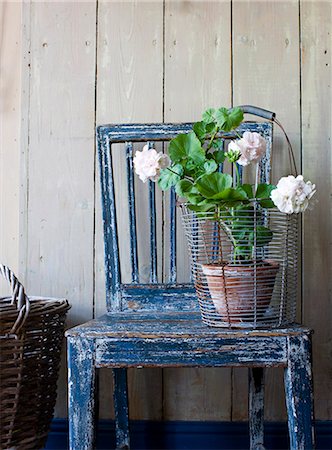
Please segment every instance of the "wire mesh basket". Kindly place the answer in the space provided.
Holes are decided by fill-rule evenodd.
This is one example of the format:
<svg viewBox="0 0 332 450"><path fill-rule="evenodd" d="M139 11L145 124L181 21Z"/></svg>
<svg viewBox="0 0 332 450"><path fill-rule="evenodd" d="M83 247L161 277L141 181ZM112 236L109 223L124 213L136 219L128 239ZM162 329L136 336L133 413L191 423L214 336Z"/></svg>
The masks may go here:
<svg viewBox="0 0 332 450"><path fill-rule="evenodd" d="M296 311L298 220L296 215L287 215L275 209L264 209L255 203L251 205L225 208L210 212L193 212L184 205L181 206L183 224L188 242L191 264L192 275L199 303L203 321L209 326L239 328L280 327L294 322Z"/></svg>
<svg viewBox="0 0 332 450"><path fill-rule="evenodd" d="M60 363L61 345L64 333L66 314L70 307L67 300L63 299L32 297L27 297L23 287L12 272L6 266L0 265L0 275L6 279L11 287L12 293L11 297L0 297L0 449L37 449L44 448L53 414L56 398L58 372Z"/></svg>

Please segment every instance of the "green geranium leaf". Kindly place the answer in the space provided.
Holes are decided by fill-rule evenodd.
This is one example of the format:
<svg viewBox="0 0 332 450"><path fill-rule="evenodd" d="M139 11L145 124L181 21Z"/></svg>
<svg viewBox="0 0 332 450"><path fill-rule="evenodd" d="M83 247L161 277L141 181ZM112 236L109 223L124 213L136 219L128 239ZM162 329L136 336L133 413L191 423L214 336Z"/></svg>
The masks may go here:
<svg viewBox="0 0 332 450"><path fill-rule="evenodd" d="M232 178L230 175L217 172L202 176L199 181L196 182L196 186L199 192L206 198L214 198L215 195L220 193L226 189L232 187Z"/></svg>
<svg viewBox="0 0 332 450"><path fill-rule="evenodd" d="M270 199L263 199L259 201L259 204L264 208L274 208L275 206L274 202Z"/></svg>
<svg viewBox="0 0 332 450"><path fill-rule="evenodd" d="M218 167L217 163L212 159L207 161L204 164L204 169L206 173L206 174L210 174L216 171Z"/></svg>
<svg viewBox="0 0 332 450"><path fill-rule="evenodd" d="M196 135L200 141L202 145L203 145L206 140L216 131L216 125L214 122L208 123L201 121L202 122L198 122L193 125L193 130ZM215 144L215 141L213 141L213 144Z"/></svg>
<svg viewBox="0 0 332 450"><path fill-rule="evenodd" d="M227 108L221 107L223 108L219 108L215 113L215 116L218 128L224 129L225 125L227 124L228 118L228 112Z"/></svg>
<svg viewBox="0 0 332 450"><path fill-rule="evenodd" d="M244 117L242 109L238 107L237 107L230 110L229 111L229 115L228 119L229 121L229 125L231 126L230 130L231 129L237 128L240 125L243 120Z"/></svg>
<svg viewBox="0 0 332 450"><path fill-rule="evenodd" d="M254 207L250 205L239 205L238 207L234 208L233 213L233 217L236 219L241 218L242 221L244 216L245 218L248 217L249 219L254 216L255 212ZM260 217L260 215L259 211L256 211L256 217Z"/></svg>
<svg viewBox="0 0 332 450"><path fill-rule="evenodd" d="M232 109L221 108L216 111L215 115L218 127L222 129L224 131L228 132L235 128L239 126L243 119L243 112L241 108L237 107Z"/></svg>
<svg viewBox="0 0 332 450"><path fill-rule="evenodd" d="M185 169L190 172L191 171L196 169L197 167L195 163L191 160L190 159L186 162L185 167Z"/></svg>
<svg viewBox="0 0 332 450"><path fill-rule="evenodd" d="M216 131L216 124L213 122L209 123L207 123L206 126L206 132L207 134L211 134Z"/></svg>
<svg viewBox="0 0 332 450"><path fill-rule="evenodd" d="M203 213L214 211L215 209L215 205L213 204L195 205L192 204L187 206L191 210L196 212L197 213L201 213L201 214L196 214L200 217L202 217L202 212Z"/></svg>
<svg viewBox="0 0 332 450"><path fill-rule="evenodd" d="M213 140L212 147L218 150L222 150L223 148L224 140L221 138L217 138Z"/></svg>
<svg viewBox="0 0 332 450"><path fill-rule="evenodd" d="M201 143L194 132L191 132L187 134L181 134L176 137L170 141L169 152L170 159L174 162L179 162L184 159L191 158L195 164L200 164L204 162L205 158L205 152L201 145Z"/></svg>
<svg viewBox="0 0 332 450"><path fill-rule="evenodd" d="M228 187L222 191L212 196L211 198L217 200L229 201L233 202L249 200L246 193L242 188L238 187L239 188Z"/></svg>
<svg viewBox="0 0 332 450"><path fill-rule="evenodd" d="M197 137L200 141L203 144L205 140L207 131L205 122L201 121L202 122L198 122L193 125L193 130Z"/></svg>
<svg viewBox="0 0 332 450"><path fill-rule="evenodd" d="M241 186L242 188L246 193L248 198L251 199L252 199L254 195L253 194L253 190L251 185L249 184L244 184Z"/></svg>
<svg viewBox="0 0 332 450"><path fill-rule="evenodd" d="M173 186L175 186L180 179L180 177L183 173L183 168L181 164L178 164L174 165L169 168L164 169L160 171L160 175L158 180L158 184L161 189L165 191L169 189Z"/></svg>
<svg viewBox="0 0 332 450"><path fill-rule="evenodd" d="M217 164L220 164L224 162L225 160L225 152L223 150L219 150L219 151L213 153L213 156Z"/></svg>
<svg viewBox="0 0 332 450"><path fill-rule="evenodd" d="M232 235L237 242L244 240L248 231L246 227L241 224L233 224L231 231Z"/></svg>
<svg viewBox="0 0 332 450"><path fill-rule="evenodd" d="M258 247L266 245L272 240L273 236L273 232L269 229L266 227L259 225L256 228L256 246ZM255 232L254 230L249 233L249 241L251 245L255 245Z"/></svg>
<svg viewBox="0 0 332 450"><path fill-rule="evenodd" d="M190 182L192 181L185 179L183 179L178 181L175 187L175 190L178 196L179 195L181 197L188 197L186 196L190 193L197 193L197 189L194 186L193 182Z"/></svg>
<svg viewBox="0 0 332 450"><path fill-rule="evenodd" d="M215 122L215 110L214 108L210 108L204 112L202 116L203 121L207 124L209 124Z"/></svg>
<svg viewBox="0 0 332 450"><path fill-rule="evenodd" d="M256 194L256 198L261 199L270 199L270 195L272 191L273 190L277 187L276 186L269 184L262 183L257 186Z"/></svg>
<svg viewBox="0 0 332 450"><path fill-rule="evenodd" d="M186 197L189 203L193 205L197 205L203 202L204 200L204 196L203 198L200 194L194 193L190 193L186 195Z"/></svg>
<svg viewBox="0 0 332 450"><path fill-rule="evenodd" d="M234 249L234 255L235 257L239 257L245 259L246 259L250 258L251 254L251 247L249 246L236 246Z"/></svg>

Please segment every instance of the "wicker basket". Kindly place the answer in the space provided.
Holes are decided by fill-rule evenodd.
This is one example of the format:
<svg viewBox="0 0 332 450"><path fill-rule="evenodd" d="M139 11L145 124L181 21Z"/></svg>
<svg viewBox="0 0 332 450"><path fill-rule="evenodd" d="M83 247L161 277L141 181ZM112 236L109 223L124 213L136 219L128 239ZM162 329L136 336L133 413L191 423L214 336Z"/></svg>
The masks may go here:
<svg viewBox="0 0 332 450"><path fill-rule="evenodd" d="M40 449L44 447L53 413L56 399L57 381L66 314L70 307L67 300L61 299L27 297L22 286L14 275L7 267L0 265L0 273L10 284L12 293L11 297L0 298L0 449Z"/></svg>

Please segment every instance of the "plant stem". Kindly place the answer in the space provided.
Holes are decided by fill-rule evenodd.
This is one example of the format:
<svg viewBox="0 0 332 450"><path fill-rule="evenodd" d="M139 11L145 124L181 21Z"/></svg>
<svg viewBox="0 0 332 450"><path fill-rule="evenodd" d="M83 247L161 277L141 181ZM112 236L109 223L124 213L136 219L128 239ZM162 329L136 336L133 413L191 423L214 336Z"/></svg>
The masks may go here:
<svg viewBox="0 0 332 450"><path fill-rule="evenodd" d="M236 162L234 163L236 174L236 187L239 187L240 185L240 175L238 167L236 163Z"/></svg>
<svg viewBox="0 0 332 450"><path fill-rule="evenodd" d="M228 237L231 241L234 248L236 247L236 241L233 236L231 228L227 225L226 224L224 220L220 219L220 211L218 207L218 217L219 215L218 221Z"/></svg>
<svg viewBox="0 0 332 450"><path fill-rule="evenodd" d="M220 209L218 206L217 211L218 213L217 218L218 236L218 241L220 257L220 262L222 265L223 261L222 243L221 235L221 231L220 216Z"/></svg>
<svg viewBox="0 0 332 450"><path fill-rule="evenodd" d="M166 170L168 170L172 172L174 174L179 175L177 176L181 177L178 173L172 170L171 168L167 167ZM194 179L190 177L184 175L184 178L192 182L194 181Z"/></svg>
<svg viewBox="0 0 332 450"><path fill-rule="evenodd" d="M213 141L218 131L218 127L216 130L212 135L208 145L207 150L208 150L212 147Z"/></svg>

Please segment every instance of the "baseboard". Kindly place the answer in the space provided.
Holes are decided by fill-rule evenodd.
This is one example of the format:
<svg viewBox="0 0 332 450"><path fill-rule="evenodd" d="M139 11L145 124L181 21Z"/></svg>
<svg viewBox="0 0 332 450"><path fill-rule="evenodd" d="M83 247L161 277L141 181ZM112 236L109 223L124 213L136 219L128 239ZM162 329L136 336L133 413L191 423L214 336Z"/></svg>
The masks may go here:
<svg viewBox="0 0 332 450"><path fill-rule="evenodd" d="M132 421L130 425L131 439L131 449L154 450L158 449L177 450L231 450L235 449L240 450L249 449L249 441L248 424L244 422L198 422L176 421L167 422L141 421ZM289 448L287 428L286 423L274 422L268 422L265 426L265 444L267 449L285 450ZM68 450L68 423L66 419L53 419L51 429L45 450ZM100 421L98 425L97 438L97 450L109 450L114 449L115 437L113 421ZM332 450L332 421L316 421L316 434L317 450Z"/></svg>

